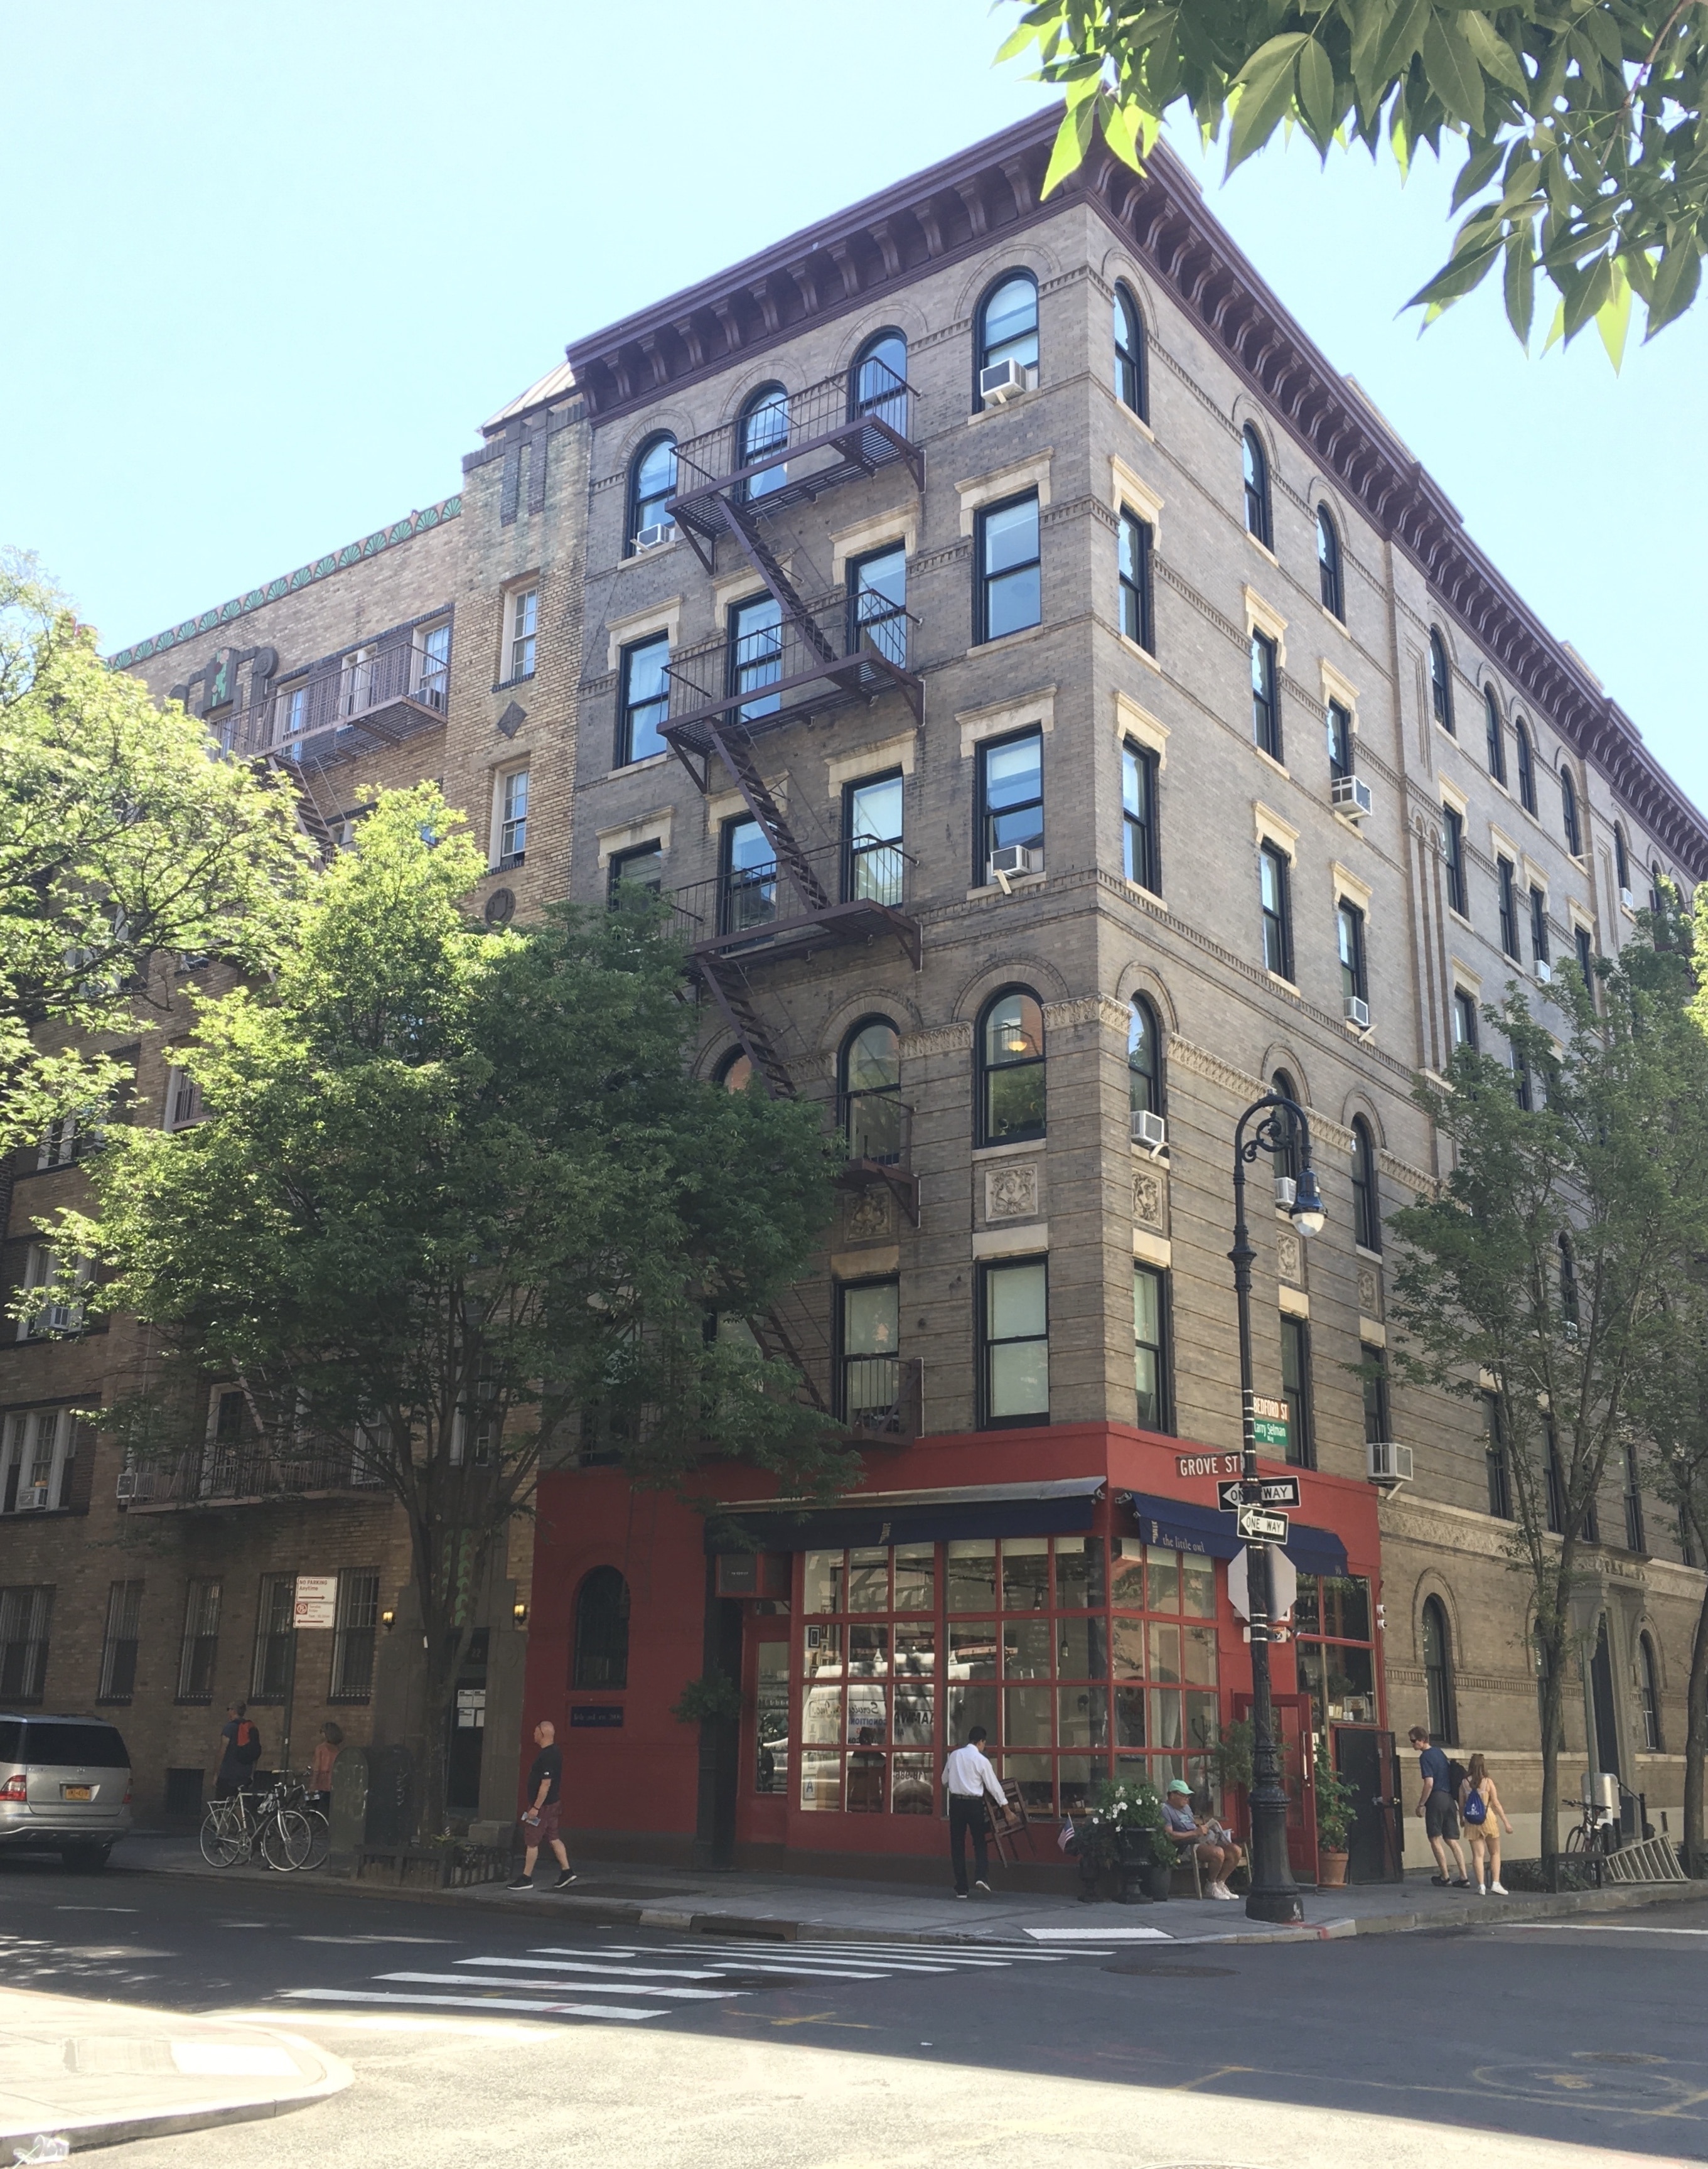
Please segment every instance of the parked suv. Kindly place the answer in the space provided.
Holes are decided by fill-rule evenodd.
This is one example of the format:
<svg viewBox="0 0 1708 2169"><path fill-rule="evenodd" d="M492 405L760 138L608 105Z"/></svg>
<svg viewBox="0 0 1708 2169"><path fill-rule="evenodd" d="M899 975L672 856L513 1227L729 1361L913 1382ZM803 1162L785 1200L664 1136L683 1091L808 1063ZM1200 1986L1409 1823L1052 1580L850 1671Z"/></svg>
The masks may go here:
<svg viewBox="0 0 1708 2169"><path fill-rule="evenodd" d="M132 1827L130 1772L126 1749L117 1729L104 1720L68 1715L0 1713L0 1848L59 1851L67 1868L104 1868L114 1843Z"/></svg>

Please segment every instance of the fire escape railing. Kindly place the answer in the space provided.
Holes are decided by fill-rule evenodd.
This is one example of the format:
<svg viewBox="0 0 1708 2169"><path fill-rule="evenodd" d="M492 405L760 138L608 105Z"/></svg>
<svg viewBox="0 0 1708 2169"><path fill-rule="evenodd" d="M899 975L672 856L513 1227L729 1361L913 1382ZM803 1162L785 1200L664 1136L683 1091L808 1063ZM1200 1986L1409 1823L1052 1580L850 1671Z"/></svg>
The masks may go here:
<svg viewBox="0 0 1708 2169"><path fill-rule="evenodd" d="M418 731L444 723L448 703L450 657L448 641L430 648L407 638L375 644L370 651L347 653L275 689L251 707L208 718L208 727L225 750L240 758L273 757L305 768L320 766L375 746L395 743Z"/></svg>
<svg viewBox="0 0 1708 2169"><path fill-rule="evenodd" d="M737 956L748 962L765 954L780 955L817 940L864 941L878 933L892 933L918 966L919 929L904 909L913 861L898 845L861 844L792 852L673 891L676 928L694 956Z"/></svg>

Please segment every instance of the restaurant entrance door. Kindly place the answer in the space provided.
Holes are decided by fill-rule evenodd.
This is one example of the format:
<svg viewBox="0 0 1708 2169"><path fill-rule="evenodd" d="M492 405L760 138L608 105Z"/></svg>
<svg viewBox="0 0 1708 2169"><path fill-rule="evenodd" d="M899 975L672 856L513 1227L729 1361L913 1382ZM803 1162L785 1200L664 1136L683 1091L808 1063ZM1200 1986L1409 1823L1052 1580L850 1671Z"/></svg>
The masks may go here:
<svg viewBox="0 0 1708 2169"><path fill-rule="evenodd" d="M790 1722L790 1617L749 1613L743 1625L743 1703L737 1819L738 1843L782 1846L785 1841L787 1793L792 1728Z"/></svg>
<svg viewBox="0 0 1708 2169"><path fill-rule="evenodd" d="M1318 1877L1313 1790L1308 1767L1308 1747L1312 1736L1312 1703L1310 1695L1274 1695L1271 1697L1286 1802L1286 1830L1289 1866L1296 1881L1315 1885ZM1250 1694L1234 1695L1234 1718L1249 1723L1253 1713ZM1249 1801L1242 1798L1243 1835L1249 1842Z"/></svg>
<svg viewBox="0 0 1708 2169"><path fill-rule="evenodd" d="M1402 1815L1399 1770L1392 1732L1340 1725L1333 1729L1334 1766L1353 1791L1356 1815L1349 1841L1349 1881L1360 1884L1402 1880L1403 1874Z"/></svg>

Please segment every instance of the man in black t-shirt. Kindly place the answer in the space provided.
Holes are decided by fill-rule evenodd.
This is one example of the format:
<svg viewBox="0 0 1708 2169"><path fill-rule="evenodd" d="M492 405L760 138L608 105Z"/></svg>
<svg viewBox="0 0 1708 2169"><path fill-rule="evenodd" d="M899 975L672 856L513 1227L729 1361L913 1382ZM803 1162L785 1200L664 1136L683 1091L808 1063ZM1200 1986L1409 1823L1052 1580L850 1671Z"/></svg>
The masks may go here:
<svg viewBox="0 0 1708 2169"><path fill-rule="evenodd" d="M561 1869L553 1888L561 1889L577 1881L559 1833L562 1767L561 1751L556 1744L554 1724L543 1720L535 1726L533 1735L537 1751L529 1769L527 1783L528 1802L521 1818L524 1836L524 1861L522 1873L508 1885L513 1889L531 1889L534 1868L541 1845L548 1845Z"/></svg>

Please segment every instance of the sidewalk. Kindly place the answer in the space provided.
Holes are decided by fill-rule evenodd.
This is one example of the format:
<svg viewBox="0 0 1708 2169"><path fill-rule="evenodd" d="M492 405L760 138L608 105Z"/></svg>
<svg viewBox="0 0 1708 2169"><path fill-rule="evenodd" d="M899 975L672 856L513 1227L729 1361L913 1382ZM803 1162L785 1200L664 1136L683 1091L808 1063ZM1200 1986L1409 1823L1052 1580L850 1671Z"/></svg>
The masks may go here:
<svg viewBox="0 0 1708 2169"><path fill-rule="evenodd" d="M274 2029L79 1998L0 1988L0 2148L25 2147L38 2134L69 2137L74 2155L83 2148L274 2116L337 2092L350 2084L353 2074L343 2062L295 2035Z"/></svg>
<svg viewBox="0 0 1708 2169"><path fill-rule="evenodd" d="M343 1895L434 1900L476 1911L525 1911L544 1919L785 1940L977 1941L991 1940L1286 1943L1477 1924L1560 1918L1663 1903L1708 1900L1708 1883L1629 1886L1599 1892L1482 1899L1470 1892L1433 1888L1427 1868L1413 1871L1402 1884L1303 1890L1304 1928L1274 1927L1247 1920L1242 1904L1178 1898L1159 1905L1086 1905L1049 1895L1003 1892L999 1875L992 1897L960 1902L944 1888L735 1871L691 1873L609 1862L577 1863L577 1884L561 1896L550 1888L549 1862L531 1895L491 1884L449 1893L344 1878L278 1876L259 1868L210 1869L192 1839L136 1836L114 1857L130 1868L245 1882L261 1877L282 1887L314 1887Z"/></svg>

